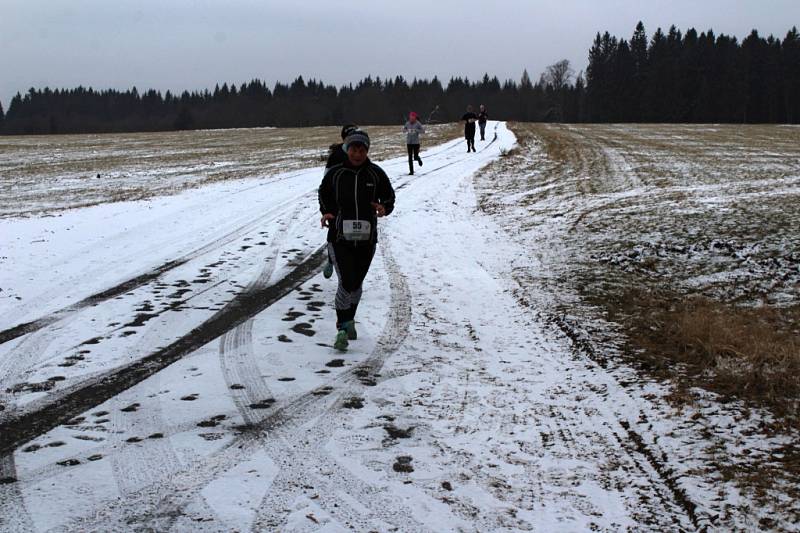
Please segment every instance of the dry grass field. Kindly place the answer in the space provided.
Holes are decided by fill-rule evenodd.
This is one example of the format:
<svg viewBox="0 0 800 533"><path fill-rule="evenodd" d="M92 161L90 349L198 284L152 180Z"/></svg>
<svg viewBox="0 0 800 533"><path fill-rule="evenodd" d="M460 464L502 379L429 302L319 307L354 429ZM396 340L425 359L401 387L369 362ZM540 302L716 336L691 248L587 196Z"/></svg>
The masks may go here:
<svg viewBox="0 0 800 533"><path fill-rule="evenodd" d="M616 359L641 370L643 377L671 385L673 406L678 410L712 398L724 404L732 401L771 413L761 428L765 435L794 435L800 426L800 161L800 128L776 126L608 125L561 125L511 124L519 144L477 178L476 186L482 210L499 216L512 238L528 244L536 268L526 267L523 260L514 272L523 293L546 294L549 307L539 311L553 318L572 337L590 346L601 363ZM780 453L761 456L745 448L734 455L720 449L714 474L734 478L757 495L765 495L778 479L790 480L800 474L800 449L790 443ZM708 421L710 438L715 424Z"/></svg>
<svg viewBox="0 0 800 533"><path fill-rule="evenodd" d="M520 144L490 170L482 189L482 206L486 211L511 214L511 230L539 242L546 239L541 272L520 272L521 277L532 276L555 295L554 307L563 314L582 313L607 320L623 329L630 353L636 353L646 367L669 373L684 386L702 385L716 391L763 402L796 419L800 380L800 319L800 127L764 126L603 125L565 126L518 124L513 127Z"/></svg>
<svg viewBox="0 0 800 533"><path fill-rule="evenodd" d="M39 214L115 201L134 200L175 193L212 182L244 178L264 178L270 175L324 164L328 146L340 140L339 127L317 127L313 128L208 130L158 133L0 137L0 218ZM405 142L401 126L364 126L372 136L371 158L378 160L405 155ZM430 125L423 139L423 149L458 136L458 125Z"/></svg>

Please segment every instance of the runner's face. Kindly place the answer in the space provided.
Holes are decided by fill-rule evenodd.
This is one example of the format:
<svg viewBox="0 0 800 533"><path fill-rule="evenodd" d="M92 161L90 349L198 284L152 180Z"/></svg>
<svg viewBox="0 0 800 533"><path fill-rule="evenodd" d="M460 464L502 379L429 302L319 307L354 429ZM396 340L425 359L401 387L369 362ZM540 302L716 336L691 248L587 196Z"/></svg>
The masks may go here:
<svg viewBox="0 0 800 533"><path fill-rule="evenodd" d="M355 166L360 166L366 161L368 149L362 144L353 144L348 146L347 151L348 157L351 164Z"/></svg>

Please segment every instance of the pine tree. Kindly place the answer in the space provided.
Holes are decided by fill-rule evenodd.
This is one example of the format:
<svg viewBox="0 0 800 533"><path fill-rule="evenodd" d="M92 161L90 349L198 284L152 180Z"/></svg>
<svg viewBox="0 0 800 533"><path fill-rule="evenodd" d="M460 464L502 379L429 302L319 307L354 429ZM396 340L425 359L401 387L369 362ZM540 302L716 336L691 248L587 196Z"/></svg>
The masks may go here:
<svg viewBox="0 0 800 533"><path fill-rule="evenodd" d="M783 92L784 105L786 114L785 121L789 123L800 124L800 36L796 27L793 27L787 34L782 43Z"/></svg>
<svg viewBox="0 0 800 533"><path fill-rule="evenodd" d="M648 39L643 22L639 21L630 42L630 49L634 67L634 73L631 82L631 94L635 108L631 110L635 121L641 121L643 110L641 106L642 99L645 91L647 81L648 59Z"/></svg>
<svg viewBox="0 0 800 533"><path fill-rule="evenodd" d="M187 106L182 106L174 122L174 129L179 130L188 130L194 128L194 118L191 112Z"/></svg>

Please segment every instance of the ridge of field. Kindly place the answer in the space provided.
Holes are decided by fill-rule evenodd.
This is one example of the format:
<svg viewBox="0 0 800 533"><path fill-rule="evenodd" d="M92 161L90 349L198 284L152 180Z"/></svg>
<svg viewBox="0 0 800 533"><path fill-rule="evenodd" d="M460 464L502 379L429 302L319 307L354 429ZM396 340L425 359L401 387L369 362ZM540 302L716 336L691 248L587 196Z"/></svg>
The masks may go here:
<svg viewBox="0 0 800 533"><path fill-rule="evenodd" d="M777 126L677 125L569 125L511 124L519 143L478 177L476 187L482 209L500 219L512 238L531 250L531 257L515 259L512 264L519 298L546 305L539 309L598 362L610 368L636 368L641 374L621 380L672 384L663 413L688 409L692 422L678 450L689 450L706 438L707 457L688 467L697 457L677 458L686 478L707 476L732 479L768 509L799 499L798 407L800 376L800 233L800 128ZM743 444L752 434L764 439L757 449ZM774 527L767 519L760 527Z"/></svg>
<svg viewBox="0 0 800 533"><path fill-rule="evenodd" d="M251 128L220 130L204 130L152 133L22 136L0 137L0 151L5 155L0 162L0 218L38 215L110 202L145 199L172 194L211 183L242 178L256 178L325 164L329 145L340 141L340 127L312 127L308 128ZM371 136L370 156L377 160L404 155L405 137L399 126L363 126ZM426 125L423 147L437 145L458 136L458 124Z"/></svg>

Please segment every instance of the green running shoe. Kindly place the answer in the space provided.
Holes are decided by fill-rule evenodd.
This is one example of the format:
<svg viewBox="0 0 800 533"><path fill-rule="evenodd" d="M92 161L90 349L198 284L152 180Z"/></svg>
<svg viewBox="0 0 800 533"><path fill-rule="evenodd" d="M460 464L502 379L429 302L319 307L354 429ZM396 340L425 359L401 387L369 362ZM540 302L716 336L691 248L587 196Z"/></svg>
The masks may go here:
<svg viewBox="0 0 800 533"><path fill-rule="evenodd" d="M328 279L332 276L334 269L333 263L330 261L328 261L325 266L323 270L323 274L326 279Z"/></svg>
<svg viewBox="0 0 800 533"><path fill-rule="evenodd" d="M337 332L334 344L334 348L342 352L347 351L348 344L348 334L346 330L342 329Z"/></svg>
<svg viewBox="0 0 800 533"><path fill-rule="evenodd" d="M347 334L347 338L350 340L357 340L357 332L355 328L355 324L354 320L344 322L341 326L342 329L346 330Z"/></svg>

